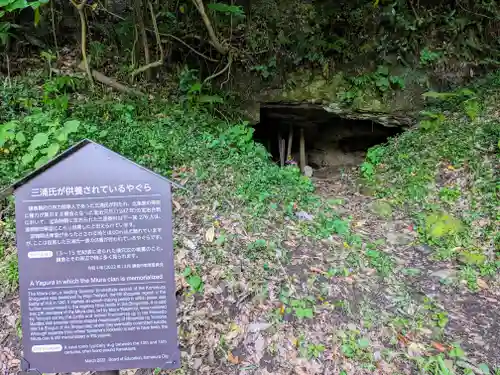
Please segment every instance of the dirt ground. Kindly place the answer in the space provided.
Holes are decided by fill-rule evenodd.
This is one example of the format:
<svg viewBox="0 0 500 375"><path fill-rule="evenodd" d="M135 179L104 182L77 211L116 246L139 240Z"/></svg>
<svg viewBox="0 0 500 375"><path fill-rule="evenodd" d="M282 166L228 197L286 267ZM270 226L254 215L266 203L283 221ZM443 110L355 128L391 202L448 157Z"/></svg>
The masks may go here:
<svg viewBox="0 0 500 375"><path fill-rule="evenodd" d="M365 239L360 249L352 249L339 237L320 239L302 233L299 222L310 220L304 213L298 221L280 217L263 218L257 229L250 232L247 217L236 210L221 212L214 204L208 205L201 192L192 197L176 194L174 200L179 340L182 353L182 367L175 374L414 374L420 371L419 364L442 352L449 352L456 343L466 353L452 366L469 369L478 374L480 363L486 363L492 368L500 366L499 342L500 318L498 277L480 283L481 289L474 293L456 279L456 263L435 261L432 247L419 243L412 222L401 212L394 210L384 217L374 212L374 198L358 188L355 175L347 171L336 178L314 179L318 194L338 202L337 210L343 218L350 218L352 231ZM10 293L0 301L0 371L2 375L17 374L21 356L18 295ZM248 244L258 239L275 242L276 261L270 262L247 256ZM192 293L181 274L186 266L198 267L204 283L203 293ZM224 232L229 239L222 247L205 234L216 216L215 237ZM371 263L357 256L358 251L367 251L366 243L380 243ZM127 374L147 374L154 370L127 370Z"/></svg>

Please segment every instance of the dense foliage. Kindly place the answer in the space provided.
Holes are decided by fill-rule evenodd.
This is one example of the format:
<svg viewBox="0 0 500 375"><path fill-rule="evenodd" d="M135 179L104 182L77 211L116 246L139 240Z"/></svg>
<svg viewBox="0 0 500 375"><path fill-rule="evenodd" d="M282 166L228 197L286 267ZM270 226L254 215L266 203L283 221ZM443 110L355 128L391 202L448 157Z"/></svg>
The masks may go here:
<svg viewBox="0 0 500 375"><path fill-rule="evenodd" d="M130 7L121 2L33 2L4 0L0 4L0 40L9 53L21 50L19 45L9 41L20 40L43 52L50 66L67 42L82 41L82 55L91 67L112 71L113 75L133 79L142 75L151 80L155 71L159 79L177 70L172 67L187 65L197 69L203 78L219 79L222 84L230 82L231 73L250 71L264 80L283 75L288 71L303 67L316 67L327 76L341 66L354 61L372 61L375 65L358 64L357 69L374 69L378 64L411 66L429 70L449 84L479 73L486 68L498 65L500 49L500 10L495 0L470 1L466 0L453 1L444 0L435 2L406 0L382 1L357 0L308 2L300 0L251 0L228 3L193 0L185 2L168 1L154 4L148 0L135 0ZM73 28L80 20L81 30Z"/></svg>

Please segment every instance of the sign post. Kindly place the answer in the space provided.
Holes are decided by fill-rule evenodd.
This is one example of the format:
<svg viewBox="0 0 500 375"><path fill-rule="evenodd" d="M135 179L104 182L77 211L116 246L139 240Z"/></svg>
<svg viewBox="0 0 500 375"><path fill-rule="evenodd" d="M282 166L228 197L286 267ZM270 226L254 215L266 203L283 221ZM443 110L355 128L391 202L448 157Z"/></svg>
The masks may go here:
<svg viewBox="0 0 500 375"><path fill-rule="evenodd" d="M23 339L25 371L35 370L42 373L96 371L109 375L117 373L113 370L132 368L179 368L180 354L177 343L176 314L171 214L171 187L169 181L95 143L86 140L78 144L10 188L15 194Z"/></svg>

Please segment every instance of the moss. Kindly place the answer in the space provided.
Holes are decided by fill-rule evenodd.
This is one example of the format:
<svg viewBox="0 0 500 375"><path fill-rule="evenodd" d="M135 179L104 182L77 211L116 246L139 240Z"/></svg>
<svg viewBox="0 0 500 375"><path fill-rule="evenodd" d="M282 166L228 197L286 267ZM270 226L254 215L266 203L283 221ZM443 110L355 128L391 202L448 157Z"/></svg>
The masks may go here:
<svg viewBox="0 0 500 375"><path fill-rule="evenodd" d="M392 207L388 202L380 201L376 201L371 204L371 211L377 215L383 218L389 218L391 217L393 212Z"/></svg>
<svg viewBox="0 0 500 375"><path fill-rule="evenodd" d="M487 260L487 259L486 255L478 253L466 251L464 251L459 254L459 261L462 263L470 265L483 265Z"/></svg>
<svg viewBox="0 0 500 375"><path fill-rule="evenodd" d="M316 104L331 108L337 108L337 111L331 111L339 114L345 112L372 113L392 115L398 112L410 117L419 111L422 104L421 95L422 88L414 85L408 86L403 90L389 90L384 95L374 86L368 85L353 90L352 84L344 73L339 72L327 79L321 72L304 69L288 74L287 82L276 85L281 88L266 89L260 88L258 93L254 91L256 96L248 98L255 103L275 102L294 103L307 103ZM247 106L246 110L250 109L251 115L246 118L254 120L259 118L257 106ZM356 92L351 104L346 104L343 100L346 94L354 90Z"/></svg>

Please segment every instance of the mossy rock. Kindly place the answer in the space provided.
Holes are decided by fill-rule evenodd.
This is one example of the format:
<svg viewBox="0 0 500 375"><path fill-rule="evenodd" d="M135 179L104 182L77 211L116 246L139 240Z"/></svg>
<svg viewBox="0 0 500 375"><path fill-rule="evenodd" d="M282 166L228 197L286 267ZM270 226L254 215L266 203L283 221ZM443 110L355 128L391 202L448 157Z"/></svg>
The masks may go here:
<svg viewBox="0 0 500 375"><path fill-rule="evenodd" d="M425 221L426 232L428 237L432 239L437 239L453 235L461 231L463 227L462 222L451 214L443 212L444 213L433 213L426 216Z"/></svg>
<svg viewBox="0 0 500 375"><path fill-rule="evenodd" d="M459 254L459 255L458 259L461 263L471 265L482 265L487 262L487 257L483 254L475 252L464 251Z"/></svg>
<svg viewBox="0 0 500 375"><path fill-rule="evenodd" d="M371 204L370 209L373 213L383 218L388 218L392 217L393 211L392 207L388 202L382 201L376 201Z"/></svg>

